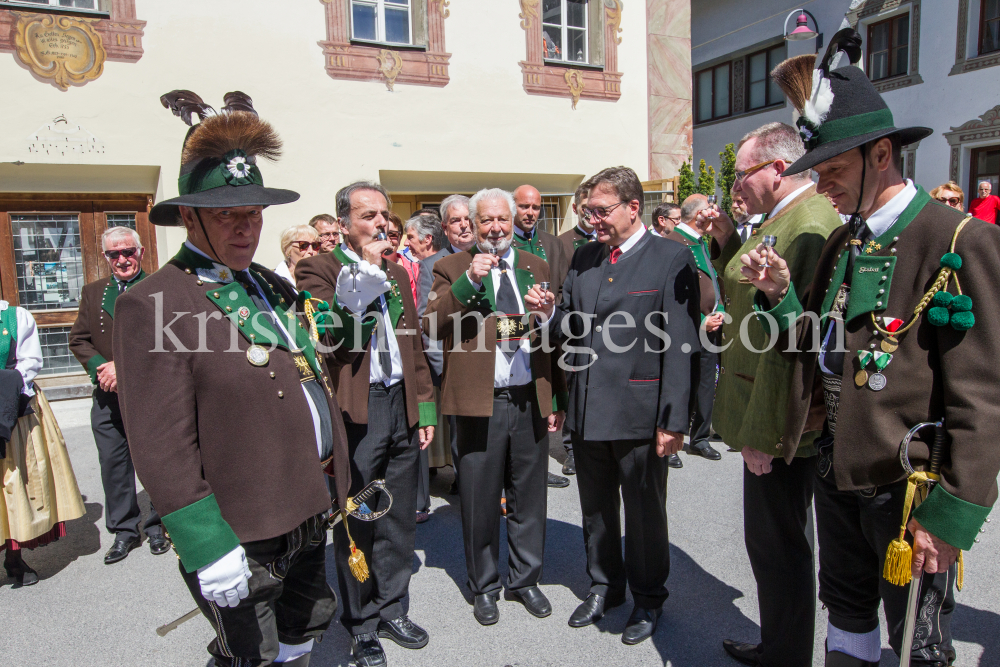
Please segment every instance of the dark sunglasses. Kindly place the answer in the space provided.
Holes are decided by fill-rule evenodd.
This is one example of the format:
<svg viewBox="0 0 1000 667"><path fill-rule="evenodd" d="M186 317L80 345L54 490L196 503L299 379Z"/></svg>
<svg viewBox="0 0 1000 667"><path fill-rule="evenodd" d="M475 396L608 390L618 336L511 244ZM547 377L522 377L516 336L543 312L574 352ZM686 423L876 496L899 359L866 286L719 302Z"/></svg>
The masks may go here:
<svg viewBox="0 0 1000 667"><path fill-rule="evenodd" d="M962 203L961 199L956 197L948 198L938 197L937 200L941 203L947 204L953 206L958 205Z"/></svg>
<svg viewBox="0 0 1000 667"><path fill-rule="evenodd" d="M322 241L311 242L305 241L298 241L292 243L300 252L304 252L311 247L313 250L318 251L322 248Z"/></svg>
<svg viewBox="0 0 1000 667"><path fill-rule="evenodd" d="M138 252L138 248L127 248L119 250L112 250L104 251L104 255L111 260L117 260L119 256L123 256L126 258L130 258Z"/></svg>

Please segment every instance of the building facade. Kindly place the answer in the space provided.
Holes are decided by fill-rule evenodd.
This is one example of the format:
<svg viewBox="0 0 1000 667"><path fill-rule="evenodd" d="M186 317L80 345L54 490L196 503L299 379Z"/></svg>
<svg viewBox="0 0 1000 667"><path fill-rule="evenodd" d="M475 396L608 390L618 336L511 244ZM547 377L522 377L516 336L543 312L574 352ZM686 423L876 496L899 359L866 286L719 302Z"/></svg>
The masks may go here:
<svg viewBox="0 0 1000 667"><path fill-rule="evenodd" d="M268 210L256 260L273 268L280 260L279 235L284 228L334 210L334 192L354 179L379 180L391 193L396 211L404 218L450 194L531 183L544 194L546 225L552 230L575 223L568 204L581 179L609 165L628 164L646 181L670 179L691 150L690 0L297 0L288 3L271 0L171 0L0 0L0 298L31 309L42 329L47 383L78 384L81 370L65 346L83 284L109 274L98 239L110 225L135 227L147 248L146 270L154 270L179 248L184 231L150 226L146 214L153 203L176 195L180 147L186 128L159 103L159 96L174 89L192 90L218 109L226 92L237 90L250 94L260 115L274 125L286 144L281 162L261 165L266 184L300 191L299 202Z"/></svg>
<svg viewBox="0 0 1000 667"><path fill-rule="evenodd" d="M719 153L728 142L737 142L745 133L770 121L794 122L794 111L766 75L780 59L812 51L824 54L830 37L842 27L853 26L863 38L863 66L893 112L897 126L928 126L935 133L904 152L904 174L929 190L951 179L966 191L966 205L974 194L976 182L989 179L997 190L1000 173L1000 107L995 89L1000 63L1000 0L809 0L793 7L774 0L760 0L750 3L733 0L712 0L692 4L692 66L694 82L694 158L719 167ZM786 17L791 32L800 8L810 11L818 24L821 38L788 43L784 38Z"/></svg>

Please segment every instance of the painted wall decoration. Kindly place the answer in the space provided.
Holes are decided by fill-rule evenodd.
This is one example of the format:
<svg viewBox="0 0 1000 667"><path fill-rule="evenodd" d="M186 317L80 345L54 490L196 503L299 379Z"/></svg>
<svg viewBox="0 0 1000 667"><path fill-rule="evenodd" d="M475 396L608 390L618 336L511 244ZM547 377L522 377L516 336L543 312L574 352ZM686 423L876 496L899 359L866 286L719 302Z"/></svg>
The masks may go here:
<svg viewBox="0 0 1000 667"><path fill-rule="evenodd" d="M60 115L44 125L27 138L29 153L44 155L52 157L62 157L85 154L105 154L105 146L103 142L79 124L71 121L64 115Z"/></svg>
<svg viewBox="0 0 1000 667"><path fill-rule="evenodd" d="M111 0L108 18L83 18L51 12L22 12L0 8L0 52L12 53L17 62L41 81L51 84L65 91L74 86L82 86L100 77L106 61L136 63L143 55L142 39L146 22L137 19L135 13L135 0Z"/></svg>

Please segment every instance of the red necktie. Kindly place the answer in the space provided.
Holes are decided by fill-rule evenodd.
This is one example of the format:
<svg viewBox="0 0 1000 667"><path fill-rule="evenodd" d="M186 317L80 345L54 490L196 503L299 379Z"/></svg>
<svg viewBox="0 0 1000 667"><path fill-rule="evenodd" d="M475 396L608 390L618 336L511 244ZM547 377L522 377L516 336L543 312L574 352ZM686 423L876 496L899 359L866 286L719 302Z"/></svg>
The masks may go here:
<svg viewBox="0 0 1000 667"><path fill-rule="evenodd" d="M610 256L610 263L615 264L618 260L622 254L620 247L616 247L612 249Z"/></svg>

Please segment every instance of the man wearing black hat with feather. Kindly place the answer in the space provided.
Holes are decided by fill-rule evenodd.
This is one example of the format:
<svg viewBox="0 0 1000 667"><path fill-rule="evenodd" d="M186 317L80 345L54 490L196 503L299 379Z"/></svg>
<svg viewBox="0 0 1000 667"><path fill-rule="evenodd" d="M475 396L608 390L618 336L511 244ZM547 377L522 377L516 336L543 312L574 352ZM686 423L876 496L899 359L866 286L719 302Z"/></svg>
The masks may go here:
<svg viewBox="0 0 1000 667"><path fill-rule="evenodd" d="M993 287L1000 270L1000 229L933 202L926 192L901 176L900 149L933 133L929 128L895 128L892 113L863 72L853 65L832 69L831 60L843 50L853 63L860 59L860 36L847 28L836 35L826 56L815 70L813 56L800 56L781 63L772 75L801 114L798 123L808 153L785 171L789 174L812 168L819 176L818 188L852 219L828 238L810 286L800 296L790 283L785 260L762 245L742 256L743 273L758 289L756 304L762 326L782 331L778 345L795 357L784 439L786 461L793 457L811 409L825 410L827 417L819 448L815 497L820 560L820 599L828 609L827 667L877 666L880 656L878 605L883 602L891 645L905 664L946 666L954 660L950 626L955 584L961 589L961 550L970 550L997 496L996 478L1000 467L1000 403L995 399L1000 372L990 361L1000 357L1000 297ZM901 458L901 445L911 428L926 422L938 423L933 438L919 434ZM917 624L910 643L902 645L907 611ZM928 486L927 480L937 482L911 515L912 498ZM913 614L907 602L911 573L917 586Z"/></svg>
<svg viewBox="0 0 1000 667"><path fill-rule="evenodd" d="M321 352L322 344L332 344L342 332L326 325L353 321L335 303L332 307L292 290L270 270L252 263L267 206L296 201L297 193L264 187L256 158L277 159L282 143L271 126L258 118L249 98L239 92L226 95L226 106L218 113L189 91L174 91L160 101L190 125L194 114L202 120L185 136L178 197L155 205L149 214L153 224L185 227L188 240L166 265L121 296L116 303L116 331L129 334L113 337L120 402L136 471L157 509L177 551L182 578L218 636L208 646L216 665L307 664L312 645L328 627L336 609L336 599L326 580L325 543L331 500L322 469L334 476L337 502L346 508L350 477L346 437L340 409ZM358 291L374 295L387 289L385 274L357 275Z"/></svg>

